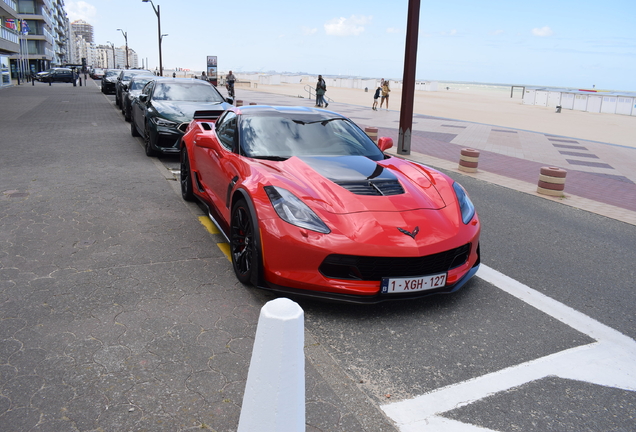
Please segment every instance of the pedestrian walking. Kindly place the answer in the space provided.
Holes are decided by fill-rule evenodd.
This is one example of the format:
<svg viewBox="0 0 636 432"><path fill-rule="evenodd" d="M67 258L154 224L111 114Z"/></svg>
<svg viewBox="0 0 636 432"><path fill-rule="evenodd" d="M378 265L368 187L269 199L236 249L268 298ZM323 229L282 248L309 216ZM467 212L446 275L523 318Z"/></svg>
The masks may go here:
<svg viewBox="0 0 636 432"><path fill-rule="evenodd" d="M316 106L318 107L322 107L324 102L324 104L325 109L328 105L328 104L324 98L324 95L326 91L326 84L321 74L320 76L319 74L318 79L316 86Z"/></svg>
<svg viewBox="0 0 636 432"><path fill-rule="evenodd" d="M377 110L378 102L379 97L380 99L381 90L383 89L379 86L376 90L373 99L374 99L373 102L372 108L373 110Z"/></svg>
<svg viewBox="0 0 636 432"><path fill-rule="evenodd" d="M381 109L383 105L386 100L386 108L388 111L389 101L389 94L390 90L389 85L389 81L387 80L388 81L384 81L381 92L381 98L380 107Z"/></svg>

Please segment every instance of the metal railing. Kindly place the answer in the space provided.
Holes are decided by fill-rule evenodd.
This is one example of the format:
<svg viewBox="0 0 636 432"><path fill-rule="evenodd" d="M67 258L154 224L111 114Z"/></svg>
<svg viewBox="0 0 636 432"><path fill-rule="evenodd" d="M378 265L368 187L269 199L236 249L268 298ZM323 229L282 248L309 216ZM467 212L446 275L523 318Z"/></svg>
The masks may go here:
<svg viewBox="0 0 636 432"><path fill-rule="evenodd" d="M316 98L315 88L308 84L304 86L304 90L308 92L308 98L311 99L315 100ZM327 103L331 103L334 101L325 94L325 95L323 97Z"/></svg>
<svg viewBox="0 0 636 432"><path fill-rule="evenodd" d="M1 38L14 43L19 44L19 37L18 33L13 30L9 29L5 27L1 27L1 31L0 36Z"/></svg>

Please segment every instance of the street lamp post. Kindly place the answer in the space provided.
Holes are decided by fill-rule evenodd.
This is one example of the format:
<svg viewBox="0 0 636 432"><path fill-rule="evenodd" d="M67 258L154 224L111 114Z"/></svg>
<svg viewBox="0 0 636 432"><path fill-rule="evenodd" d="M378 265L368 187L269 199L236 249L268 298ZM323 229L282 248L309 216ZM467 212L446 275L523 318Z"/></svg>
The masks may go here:
<svg viewBox="0 0 636 432"><path fill-rule="evenodd" d="M116 69L116 67L115 50L114 43L107 41L107 45L108 44L111 46L113 54L113 69Z"/></svg>
<svg viewBox="0 0 636 432"><path fill-rule="evenodd" d="M158 33L159 55L159 75L163 77L162 54L162 38L160 18L160 6L158 5L155 7L154 3L150 0L142 0L142 2L150 2L157 17L158 21Z"/></svg>
<svg viewBox="0 0 636 432"><path fill-rule="evenodd" d="M125 39L126 49L126 69L129 69L129 56L128 45L127 36L127 32L125 32L121 29L116 29L120 31L121 31Z"/></svg>

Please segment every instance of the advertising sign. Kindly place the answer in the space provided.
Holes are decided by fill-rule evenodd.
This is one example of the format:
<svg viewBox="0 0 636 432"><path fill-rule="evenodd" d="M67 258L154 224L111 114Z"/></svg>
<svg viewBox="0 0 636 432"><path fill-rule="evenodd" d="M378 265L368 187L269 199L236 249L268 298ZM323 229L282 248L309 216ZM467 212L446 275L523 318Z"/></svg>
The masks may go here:
<svg viewBox="0 0 636 432"><path fill-rule="evenodd" d="M207 73L208 79L212 84L216 86L218 82L217 71L217 56L207 56Z"/></svg>

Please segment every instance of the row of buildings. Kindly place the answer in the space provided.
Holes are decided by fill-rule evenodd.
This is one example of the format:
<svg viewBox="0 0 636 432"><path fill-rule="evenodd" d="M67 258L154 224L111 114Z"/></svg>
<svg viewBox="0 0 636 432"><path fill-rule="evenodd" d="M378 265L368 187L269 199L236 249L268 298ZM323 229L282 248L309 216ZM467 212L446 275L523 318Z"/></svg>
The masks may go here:
<svg viewBox="0 0 636 432"><path fill-rule="evenodd" d="M68 65L82 65L88 67L115 68L123 68L127 65L131 68L138 67L138 55L129 47L115 47L112 42L105 45L95 45L93 38L93 26L83 21L69 22L63 0L0 0L0 87L11 85L13 79L56 67Z"/></svg>

